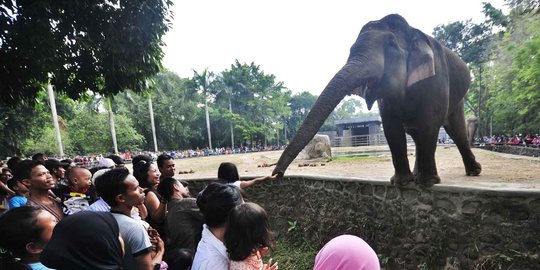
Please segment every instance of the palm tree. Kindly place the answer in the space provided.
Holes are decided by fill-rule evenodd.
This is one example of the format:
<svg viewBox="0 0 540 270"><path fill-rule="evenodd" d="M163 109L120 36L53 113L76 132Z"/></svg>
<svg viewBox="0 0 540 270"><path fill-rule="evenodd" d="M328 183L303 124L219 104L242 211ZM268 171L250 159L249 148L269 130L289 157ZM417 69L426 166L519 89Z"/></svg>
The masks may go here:
<svg viewBox="0 0 540 270"><path fill-rule="evenodd" d="M208 106L209 96L213 90L216 83L214 72L210 72L206 67L201 74L194 70L194 75L193 79L200 91L202 91L204 99L205 111L206 124L208 136L208 144L210 149L212 149L211 131L209 113Z"/></svg>
<svg viewBox="0 0 540 270"><path fill-rule="evenodd" d="M230 80L229 80L223 84L225 84L224 89L226 93L228 96L228 101L229 111L231 115L233 114L232 107L232 97L234 94L235 90L237 91L246 90L246 86L240 81L241 75L239 70L238 69L234 69L232 70L231 71ZM234 149L234 136L233 119L232 117L230 122L231 142L231 148Z"/></svg>
<svg viewBox="0 0 540 270"><path fill-rule="evenodd" d="M112 103L112 97L110 96L105 97L95 94L87 101L85 106L89 113L98 113L105 105L107 110L109 121L110 130L113 144L114 152L118 156L118 148L116 135L115 124L115 118L111 103Z"/></svg>

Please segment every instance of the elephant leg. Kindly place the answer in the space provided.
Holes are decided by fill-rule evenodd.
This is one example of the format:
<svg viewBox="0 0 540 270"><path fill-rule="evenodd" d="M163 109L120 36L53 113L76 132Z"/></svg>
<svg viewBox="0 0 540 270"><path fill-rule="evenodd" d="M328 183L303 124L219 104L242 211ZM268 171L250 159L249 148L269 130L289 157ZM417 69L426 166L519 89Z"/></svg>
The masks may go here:
<svg viewBox="0 0 540 270"><path fill-rule="evenodd" d="M394 119L390 119L387 117L382 117L383 126L385 135L392 155L392 159L395 171L394 175L391 178L391 184L398 186L404 186L408 184L414 180L414 176L412 174L410 170L409 163L407 156L407 149L405 131L401 123Z"/></svg>
<svg viewBox="0 0 540 270"><path fill-rule="evenodd" d="M414 179L416 184L423 186L430 187L436 184L440 183L440 178L438 175L435 160L435 152L437 144L438 128L435 126L420 125L417 130L410 130L409 133L415 142L416 148L416 156L414 172Z"/></svg>
<svg viewBox="0 0 540 270"><path fill-rule="evenodd" d="M467 176L478 176L481 172L481 166L475 159L475 157L471 150L469 142L467 136L467 132L464 115L463 108L463 100L458 106L458 107L453 113L449 115L446 125L444 126L447 133L451 137L458 148L462 158L465 168Z"/></svg>

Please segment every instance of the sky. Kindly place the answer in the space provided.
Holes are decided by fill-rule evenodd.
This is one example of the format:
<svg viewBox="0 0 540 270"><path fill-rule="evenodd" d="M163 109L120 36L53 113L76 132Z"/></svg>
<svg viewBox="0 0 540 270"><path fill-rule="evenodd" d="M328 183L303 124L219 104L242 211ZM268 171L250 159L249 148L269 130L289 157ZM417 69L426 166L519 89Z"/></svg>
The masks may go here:
<svg viewBox="0 0 540 270"><path fill-rule="evenodd" d="M182 77L193 77L193 70L200 71L207 69L216 73L230 68L236 58L242 63L255 63L267 74L272 74L294 93L308 91L315 95L319 95L333 76L345 63L350 49L363 25L370 21L380 19L389 14L396 13L402 15L412 25L430 36L437 25L470 19L476 22L483 22L482 2L489 2L497 8L505 8L502 0L400 0L380 0L376 1L344 0L323 1L319 0L226 0L175 0L173 9L174 17L172 28L164 38L166 44L163 64L165 68L175 72Z"/></svg>

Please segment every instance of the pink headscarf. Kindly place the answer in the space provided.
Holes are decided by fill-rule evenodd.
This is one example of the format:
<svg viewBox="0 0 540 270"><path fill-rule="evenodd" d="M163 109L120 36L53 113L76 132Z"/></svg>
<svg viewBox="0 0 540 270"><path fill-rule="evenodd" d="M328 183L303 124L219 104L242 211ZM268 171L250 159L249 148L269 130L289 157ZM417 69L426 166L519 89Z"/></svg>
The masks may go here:
<svg viewBox="0 0 540 270"><path fill-rule="evenodd" d="M366 242L357 236L349 235L341 235L331 240L320 250L315 259L314 270L380 270L380 266L377 254L375 252Z"/></svg>

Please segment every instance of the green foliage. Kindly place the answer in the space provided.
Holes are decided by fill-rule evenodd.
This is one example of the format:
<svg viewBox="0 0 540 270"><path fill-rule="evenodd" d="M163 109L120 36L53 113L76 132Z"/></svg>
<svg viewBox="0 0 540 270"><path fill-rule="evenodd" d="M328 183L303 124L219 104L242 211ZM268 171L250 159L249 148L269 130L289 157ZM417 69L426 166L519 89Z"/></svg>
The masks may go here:
<svg viewBox="0 0 540 270"><path fill-rule="evenodd" d="M88 113L81 105L77 110L76 116L70 123L68 130L68 136L73 142L73 147L75 152L81 154L94 154L109 153L113 152L113 146L109 126L108 114L104 112L92 113ZM139 145L141 145L144 139L132 126L131 120L125 116L118 114L115 118L117 138L118 147L120 152L126 152L139 150Z"/></svg>
<svg viewBox="0 0 540 270"><path fill-rule="evenodd" d="M87 95L88 90L108 96L114 95L126 89L140 92L146 89L146 80L158 72L163 54L161 47L163 45L162 38L170 26L170 9L172 2L168 0L139 0L121 1L117 0L81 1L15 1L3 1L0 5L0 61L2 68L0 75L2 98L0 102L4 105L14 105L25 101L31 103L35 102L41 88L40 83L48 82L48 73L53 74L52 81L56 91L73 99L78 99Z"/></svg>
<svg viewBox="0 0 540 270"><path fill-rule="evenodd" d="M229 121L233 121L234 130L238 132L242 144L259 145L264 145L270 142L276 142L278 129L279 131L284 126L279 120L284 116L289 116L290 110L287 106L288 94L285 90L282 82L275 82L275 75L267 75L258 66L253 63L249 64L240 64L237 60L235 64L231 65L231 69L223 71L222 76L223 83L220 90L215 97L215 103L219 109L216 111L221 113L228 110L229 98L231 102L231 107L234 114L228 114L229 118L222 117L222 123L216 129L221 136L215 136L222 138L228 138L229 130L226 125ZM235 143L237 146L241 143Z"/></svg>
<svg viewBox="0 0 540 270"><path fill-rule="evenodd" d="M484 3L483 11L487 18L485 22L478 24L474 24L470 21L460 22L454 22L444 26L438 26L434 31L434 36L448 47L459 53L468 64L473 74L473 81L466 100L467 107L469 114L473 114L480 119L479 129L480 135L488 134L488 121L492 126L492 132L496 134L537 133L540 127L540 30L538 14L531 13L538 5L538 1L507 1L512 9L509 16L505 16L502 11L495 8L490 3Z"/></svg>
<svg viewBox="0 0 540 270"><path fill-rule="evenodd" d="M34 139L30 139L26 141L23 149L23 153L34 153L41 152L46 154L50 156L58 155L58 145L56 136L56 132L51 119L49 119L46 126L41 130L40 135ZM60 132L62 139L62 143L65 154L73 154L72 145L69 135L67 137L67 132L65 128L63 129L61 128Z"/></svg>
<svg viewBox="0 0 540 270"><path fill-rule="evenodd" d="M489 80L488 85L492 92L493 98L489 101L493 110L493 116L494 132L507 134L522 133L537 133L540 128L540 23L537 16L530 15L513 18L512 23L512 29L505 35L493 57L493 64L489 72Z"/></svg>
<svg viewBox="0 0 540 270"><path fill-rule="evenodd" d="M311 109L317 99L317 97L306 91L301 93L293 95L288 101L291 111L291 116L286 118L286 127L289 133L293 134L297 131L304 120L307 116Z"/></svg>
<svg viewBox="0 0 540 270"><path fill-rule="evenodd" d="M307 242L296 242L290 241L284 237L278 237L277 244L275 248L270 255L274 262L278 262L279 267L280 269L297 270L313 269L315 258L318 251L317 247Z"/></svg>

